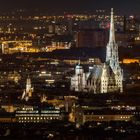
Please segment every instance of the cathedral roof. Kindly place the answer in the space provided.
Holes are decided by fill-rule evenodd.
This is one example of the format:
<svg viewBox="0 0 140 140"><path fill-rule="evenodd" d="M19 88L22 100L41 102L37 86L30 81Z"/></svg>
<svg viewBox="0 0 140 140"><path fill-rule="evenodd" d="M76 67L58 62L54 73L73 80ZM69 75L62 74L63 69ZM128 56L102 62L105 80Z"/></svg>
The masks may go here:
<svg viewBox="0 0 140 140"><path fill-rule="evenodd" d="M102 65L94 65L92 69L93 70L90 70L88 77L88 79L92 79L92 78L96 79L100 79L102 72Z"/></svg>
<svg viewBox="0 0 140 140"><path fill-rule="evenodd" d="M80 65L76 65L76 69L82 69L82 66Z"/></svg>
<svg viewBox="0 0 140 140"><path fill-rule="evenodd" d="M76 69L83 69L83 67L81 65L80 59L77 65L76 64Z"/></svg>

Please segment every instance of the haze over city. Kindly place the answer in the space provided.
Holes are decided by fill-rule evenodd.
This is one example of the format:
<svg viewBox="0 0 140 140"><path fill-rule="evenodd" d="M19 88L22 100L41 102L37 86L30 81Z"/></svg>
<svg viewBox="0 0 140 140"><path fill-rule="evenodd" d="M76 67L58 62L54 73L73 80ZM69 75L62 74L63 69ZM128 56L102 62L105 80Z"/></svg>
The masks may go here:
<svg viewBox="0 0 140 140"><path fill-rule="evenodd" d="M3 10L11 10L15 8L19 8L30 9L34 9L36 8L45 11L53 12L57 13L66 11L71 12L80 12L89 11L91 12L97 9L104 9L109 11L110 8L113 7L116 9L117 13L122 14L139 14L140 12L140 7L139 0L1 0L0 8Z"/></svg>

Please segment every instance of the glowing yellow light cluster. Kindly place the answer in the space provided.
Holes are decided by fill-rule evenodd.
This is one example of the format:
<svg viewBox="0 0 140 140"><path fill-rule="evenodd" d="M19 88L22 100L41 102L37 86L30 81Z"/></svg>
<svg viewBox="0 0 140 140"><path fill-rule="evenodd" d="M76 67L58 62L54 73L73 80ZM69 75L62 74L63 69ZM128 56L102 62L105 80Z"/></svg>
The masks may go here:
<svg viewBox="0 0 140 140"><path fill-rule="evenodd" d="M139 63L139 59L123 59L123 63L126 64L135 63Z"/></svg>

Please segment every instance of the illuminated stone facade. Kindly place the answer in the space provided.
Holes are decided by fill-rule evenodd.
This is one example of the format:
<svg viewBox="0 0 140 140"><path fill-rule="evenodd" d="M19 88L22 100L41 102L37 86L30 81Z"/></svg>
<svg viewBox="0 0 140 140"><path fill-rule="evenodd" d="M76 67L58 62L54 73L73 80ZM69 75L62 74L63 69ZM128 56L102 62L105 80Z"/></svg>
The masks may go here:
<svg viewBox="0 0 140 140"><path fill-rule="evenodd" d="M76 66L75 73L75 74L71 79L71 88L72 90L80 92L83 91L95 93L99 93L118 92L123 92L123 72L119 65L118 49L118 45L116 44L115 37L114 21L113 14L113 9L111 9L111 15L110 28L110 32L109 41L106 48L106 62L100 65L94 65L90 67L89 68L89 72L85 73L82 66L81 67L80 63Z"/></svg>
<svg viewBox="0 0 140 140"><path fill-rule="evenodd" d="M33 88L31 84L31 80L28 76L26 83L26 88L23 93L22 96L22 98L20 99L27 101L28 101L30 97L32 97Z"/></svg>
<svg viewBox="0 0 140 140"><path fill-rule="evenodd" d="M17 122L22 123L42 123L59 120L62 120L63 117L62 117L60 108L52 107L47 107L44 109L38 109L37 107L27 106L26 107L20 108L20 109L16 111L15 116Z"/></svg>

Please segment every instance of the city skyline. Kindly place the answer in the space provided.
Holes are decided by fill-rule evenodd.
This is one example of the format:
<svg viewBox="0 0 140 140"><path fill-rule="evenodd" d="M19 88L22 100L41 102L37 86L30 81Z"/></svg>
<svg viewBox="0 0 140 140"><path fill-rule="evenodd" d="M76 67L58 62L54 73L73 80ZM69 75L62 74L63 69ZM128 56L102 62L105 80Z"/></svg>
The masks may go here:
<svg viewBox="0 0 140 140"><path fill-rule="evenodd" d="M9 0L4 0L6 1L1 0L0 10L12 10L16 8L23 8L28 10L31 9L39 9L44 11L55 12L62 12L66 11L71 12L82 12L86 11L89 12L93 11L97 9L104 9L109 11L112 6L116 11L116 13L123 14L139 14L140 12L139 8L140 10L139 0L119 0L115 1L107 0L106 1L102 0L91 0L85 1L83 0L79 2L78 0L59 0L59 3L58 0L48 0L32 1L34 0L26 1L28 0L22 1L14 0L14 2Z"/></svg>
<svg viewBox="0 0 140 140"><path fill-rule="evenodd" d="M25 0L18 1L0 0L0 92L0 138L5 138L17 140L22 139L31 139L40 140L49 139L60 140L64 139L71 140L103 139L120 140L124 139L129 140L131 139L136 140L140 139L140 47L140 9L138 0L118 0L112 2L111 0L81 0L80 2L77 0Z"/></svg>

